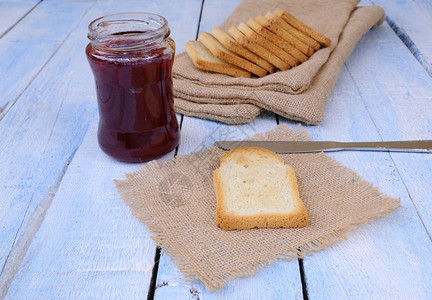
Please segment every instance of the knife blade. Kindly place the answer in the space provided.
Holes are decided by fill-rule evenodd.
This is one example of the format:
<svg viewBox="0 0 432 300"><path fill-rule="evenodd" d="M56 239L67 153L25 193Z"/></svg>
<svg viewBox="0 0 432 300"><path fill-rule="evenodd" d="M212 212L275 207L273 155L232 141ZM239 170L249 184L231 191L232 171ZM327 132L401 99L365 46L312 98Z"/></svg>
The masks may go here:
<svg viewBox="0 0 432 300"><path fill-rule="evenodd" d="M310 152L333 151L351 150L354 151L386 151L409 152L432 152L432 140L415 140L411 141L391 141L369 142L348 142L326 141L216 141L215 145L220 148L227 150L235 149L241 147L261 147L279 153L301 153Z"/></svg>

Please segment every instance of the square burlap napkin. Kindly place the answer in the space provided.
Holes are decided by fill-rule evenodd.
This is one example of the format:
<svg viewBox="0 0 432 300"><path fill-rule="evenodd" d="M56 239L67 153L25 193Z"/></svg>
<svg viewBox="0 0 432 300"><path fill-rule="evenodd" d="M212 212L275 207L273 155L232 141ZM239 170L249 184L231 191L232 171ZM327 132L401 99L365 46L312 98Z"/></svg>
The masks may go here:
<svg viewBox="0 0 432 300"><path fill-rule="evenodd" d="M297 175L300 197L304 202L310 219L306 227L297 229L257 229L238 231L226 231L217 227L215 217L216 202L212 181L213 171L218 167L220 158L226 152L211 146L198 153L181 156L162 162L153 161L135 173L126 174L126 180L115 180L120 195L130 207L132 214L141 220L154 235L152 237L165 253L170 256L187 280L199 279L210 289L220 288L229 280L235 277L252 275L259 268L279 258L292 259L323 249L345 238L346 233L357 226L389 213L399 206L399 200L383 195L369 183L360 179L358 175L323 153L281 155L285 162L293 166ZM254 137L260 140L309 140L307 134L301 129L295 132L285 125L276 127L273 131Z"/></svg>
<svg viewBox="0 0 432 300"><path fill-rule="evenodd" d="M254 118L264 109L271 111L290 119L297 120L310 124L318 124L324 119L324 107L331 91L338 78L344 63L352 52L356 44L363 35L374 26L380 24L384 18L384 10L378 6L356 7L358 0L330 0L326 1L312 0L290 0L286 1L276 0L243 0L239 5L220 27L225 30L260 14L264 14L279 7L288 11L319 32L333 40L330 46L319 50L313 54L309 60L290 70L276 72L261 78L236 78L220 74L202 71L194 67L186 53L179 54L175 60L173 72L174 82L175 106L177 112L192 116L220 121L229 124L237 124L249 122Z"/></svg>

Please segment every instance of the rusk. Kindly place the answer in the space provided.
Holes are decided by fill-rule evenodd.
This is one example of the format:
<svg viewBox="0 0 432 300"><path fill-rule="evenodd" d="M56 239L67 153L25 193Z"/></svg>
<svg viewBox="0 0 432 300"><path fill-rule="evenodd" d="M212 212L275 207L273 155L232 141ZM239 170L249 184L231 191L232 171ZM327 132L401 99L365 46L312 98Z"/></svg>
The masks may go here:
<svg viewBox="0 0 432 300"><path fill-rule="evenodd" d="M225 48L242 57L258 65L264 69L271 73L274 71L275 67L267 61L249 50L243 46L239 44L236 40L227 33L218 27L214 27L211 33Z"/></svg>
<svg viewBox="0 0 432 300"><path fill-rule="evenodd" d="M310 47L292 35L288 33L287 32L284 39L279 36L274 32L276 27L277 27L277 24L261 15L258 15L255 19L256 23L257 22L269 31L270 31L271 35L273 35L272 40L281 39L281 45L288 43L297 49L303 54L309 57L310 56L314 53L314 50ZM299 57L300 61L303 61L300 59Z"/></svg>
<svg viewBox="0 0 432 300"><path fill-rule="evenodd" d="M257 33L247 25L244 23L240 23L238 28L248 39L253 41L257 43L287 63L292 67L296 66L299 62L298 60L275 44L264 37Z"/></svg>
<svg viewBox="0 0 432 300"><path fill-rule="evenodd" d="M195 67L202 70L207 71L215 72L228 75L235 77L251 77L251 73L244 70L236 67L221 60L216 57L199 41L195 41L189 40L185 45L185 49L188 55L191 59Z"/></svg>
<svg viewBox="0 0 432 300"><path fill-rule="evenodd" d="M283 228L303 227L307 225L308 216L304 205L299 195L296 177L293 168L289 165L285 164L281 157L273 152L266 149L253 147L246 147L233 150L225 154L221 159L219 168L214 171L214 186L217 203L216 214L216 225L225 230L238 230L256 228Z"/></svg>
<svg viewBox="0 0 432 300"><path fill-rule="evenodd" d="M222 60L252 73L258 75L256 76L262 77L266 75L267 71L259 66L239 56L225 48L219 41L210 34L206 32L202 31L199 35L198 39L213 55Z"/></svg>
<svg viewBox="0 0 432 300"><path fill-rule="evenodd" d="M322 45L326 47L327 47L331 44L331 40L325 36L310 27L289 13L279 8L277 8L274 12L275 15L280 17L286 21L289 24L295 28L311 37L317 41Z"/></svg>
<svg viewBox="0 0 432 300"><path fill-rule="evenodd" d="M298 61L303 62L309 58L299 50L292 44L282 39L253 19L249 19L246 24L257 33L281 48L288 53Z"/></svg>
<svg viewBox="0 0 432 300"><path fill-rule="evenodd" d="M281 70L285 70L290 69L290 65L282 60L271 52L257 43L253 41L248 38L236 27L233 26L228 29L228 33L241 45L247 49L261 57L276 67Z"/></svg>
<svg viewBox="0 0 432 300"><path fill-rule="evenodd" d="M270 20L272 25L271 24L271 29L274 33L288 41L291 35L295 37L299 40L314 50L320 50L321 44L312 38L291 26L280 17L277 16L270 12L268 12L264 17L268 20Z"/></svg>

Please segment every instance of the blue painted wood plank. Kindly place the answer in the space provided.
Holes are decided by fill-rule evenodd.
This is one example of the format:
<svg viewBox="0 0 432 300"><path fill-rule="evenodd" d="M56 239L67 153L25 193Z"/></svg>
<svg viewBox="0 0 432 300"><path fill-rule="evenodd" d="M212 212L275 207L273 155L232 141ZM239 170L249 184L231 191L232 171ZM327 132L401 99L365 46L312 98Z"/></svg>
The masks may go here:
<svg viewBox="0 0 432 300"><path fill-rule="evenodd" d="M101 151L98 146L96 136L98 119L96 115L86 137L69 166L43 222L32 243L9 289L6 299L72 298L76 299L117 298L131 299L146 298L152 271L155 246L146 227L133 216L127 206L119 197L113 179L122 178L124 173L136 171L139 165L116 162Z"/></svg>
<svg viewBox="0 0 432 300"><path fill-rule="evenodd" d="M329 298L334 299L379 299L399 298L428 299L432 286L432 249L430 217L432 199L430 195L432 170L430 154L340 152L330 154L338 161L354 170L364 179L372 183L382 192L394 197L400 198L402 207L388 216L361 227L349 234L348 240L304 259L308 294L311 299ZM432 82L428 75L387 25L384 24L364 36L347 62L326 107L326 116L323 123L315 127L307 126L307 130L315 140L341 140L346 141L416 139L432 139L430 127L431 120ZM390 48L393 55L387 55Z"/></svg>
<svg viewBox="0 0 432 300"><path fill-rule="evenodd" d="M238 278L229 282L222 289L215 291L210 291L198 280L187 282L170 258L162 251L160 259L155 292L155 299L187 299L194 298L217 299L231 299L235 298L250 299L302 299L302 289L298 261L294 260L287 262L278 261L260 270L255 274L247 278ZM191 153L213 145L216 140L225 140L246 139L257 133L273 129L276 125L275 116L271 113L264 113L259 117L247 125L232 126L210 121L184 116L182 127L182 141L179 148L178 155ZM213 26L218 26L234 9L240 1L205 1L199 30L210 32Z"/></svg>
<svg viewBox="0 0 432 300"><path fill-rule="evenodd" d="M411 202L410 196L405 187L405 178L400 169L394 161L394 156L403 156L403 162L409 157L407 165L416 161L415 168L405 173L411 177L418 172L429 178L432 169L428 164L420 168L419 164L430 159L430 155L420 155L346 152L331 154L336 159L359 173L366 180L372 182L384 192L394 197L401 197L403 207L389 217L378 220L350 233L348 240L305 259L306 277L310 299L333 298L340 299L353 298L357 299L370 298L396 298L402 296L425 298L430 289L431 275L431 244L430 237ZM369 92L369 82L382 77L382 73L393 73L392 63L379 63L380 55L372 53L373 63L366 63L362 60L366 54L348 60L363 66L357 73L365 75L353 81L350 69L345 68L326 108L327 117L323 123L315 127L305 126L314 139L353 140L383 140L382 131L400 125L400 121L391 119L385 128L379 129L375 124L378 119L385 123L387 115L384 105L375 104L374 114L369 115L369 105L373 105L377 100L374 93L365 104L364 96L355 85L365 83L364 89ZM186 297L207 295L208 291L199 292L196 284L186 285L180 274L173 271L171 277L166 272L166 261L161 257L162 269L159 273L156 295L162 298L171 297L177 293ZM395 76L391 76L372 89L376 90L385 89L388 84L411 83L409 74L397 80L400 72L405 72L414 61L408 52L404 52L399 48L404 46L388 31L385 35L390 37L392 48L397 48L396 53L401 53L398 61L406 61L406 67ZM428 125L430 118L427 105L429 84L417 92L426 97L421 103L414 115L424 120L420 128L410 123L411 131L406 128L404 137L418 138L423 126ZM243 296L244 283L232 282L237 288L229 293L225 290L213 294L223 298L234 298ZM412 188L424 184L423 176L413 179ZM380 72L376 76L364 71L372 64L376 67L372 72ZM395 103L399 110L407 108L406 103ZM431 138L429 130L421 136ZM425 202L430 202L430 196L424 195ZM372 37L375 32L370 32L365 39ZM282 267L290 262L280 261ZM418 81L428 80L422 75ZM288 122L292 126L298 126L294 122ZM388 48L388 44L384 44L382 48ZM272 283L274 288L280 285ZM380 44L374 40L375 45ZM390 135L386 138L396 137Z"/></svg>
<svg viewBox="0 0 432 300"><path fill-rule="evenodd" d="M163 255L160 260L157 284L156 283L155 299L302 299L301 281L297 259L290 262L278 260L269 265L265 266L249 277L245 278L236 278L232 280L225 286L219 290L213 291L207 290L200 280L195 280L191 282L185 282L184 277L177 268L173 267L174 264L169 257Z"/></svg>
<svg viewBox="0 0 432 300"><path fill-rule="evenodd" d="M83 2L67 1L60 2L50 1L45 1L39 5L28 15L8 32L0 41L0 72L2 80L0 80L0 118L1 121L20 96L49 60L68 35L77 25L81 18L89 8L94 1Z"/></svg>
<svg viewBox="0 0 432 300"><path fill-rule="evenodd" d="M182 299L192 297L211 299L230 299L234 298L255 299L302 299L302 289L298 261L292 260L288 262L278 261L260 270L248 278L237 278L228 282L222 289L215 291L210 291L198 280L187 282L172 261L162 252L160 259L155 295L155 299ZM216 140L228 140L245 139L251 137L255 134L274 129L276 122L274 115L270 113L264 113L249 124L234 126L188 117L184 117L182 128L182 143L178 153L180 155L197 151L205 147L212 146Z"/></svg>
<svg viewBox="0 0 432 300"><path fill-rule="evenodd" d="M112 179L121 178L123 173L135 170L140 166L118 163L106 157L97 145L96 130L97 112L93 79L84 54L88 23L96 17L116 12L145 10L162 14L168 18L172 29L172 35L175 40L187 40L188 27L196 28L201 2L196 1L185 7L182 3L170 5L155 1L146 3L106 1L97 3L81 20L79 24L10 110L0 124L1 134L0 145L1 161L5 163L0 177L8 178L6 185L8 192L0 210L7 212L1 220L1 228L7 231L0 235L6 246L4 259L9 258L0 277L0 284L11 284L7 298L47 298L54 294L60 297L90 297L100 295L108 295L112 297L142 297L147 295L153 264L155 245L149 238L146 228L134 218L115 190ZM92 120L93 126L76 156L76 161L71 161L82 142ZM35 214L39 218L40 232L35 226ZM46 218L37 211L45 205ZM24 239L30 239L30 247L25 243ZM16 264L20 267L15 277Z"/></svg>
<svg viewBox="0 0 432 300"><path fill-rule="evenodd" d="M0 40L0 75L1 73L0 88L0 121L5 115L28 85L49 60L71 31L75 29L82 15L95 0L83 2L69 1L45 1ZM168 21L171 26L172 34L178 46L177 51L182 51L186 41L183 37L184 24L188 24L189 20L197 21L190 17L194 12L187 11L184 15L172 15ZM165 15L166 9L154 2L146 3L146 9L142 6L136 10L144 10ZM127 4L124 8L107 5L101 13L105 15L127 10ZM179 4L172 9L184 10L184 4ZM93 14L89 19L98 17L100 15Z"/></svg>
<svg viewBox="0 0 432 300"><path fill-rule="evenodd" d="M90 120L95 111L95 106L85 102L82 94L75 98L70 98L69 92L74 90L80 92L79 88L70 85L69 79L72 75L69 65L78 56L68 51L66 59L56 60L46 67L45 71L39 79L31 83L34 76L49 57L43 55L43 62L34 56L45 52L51 55L54 50L53 45L59 43L54 39L64 37L73 29L59 24L60 31L56 31L39 44L34 40L26 45L23 41L13 42L14 37L19 39L26 31L25 26L29 26L27 32L31 32L35 23L40 22L55 11L55 5L48 3L44 5L40 5L24 20L0 41L0 68L8 71L5 80L1 79L1 102L9 104L15 103L14 109L3 115L0 124L0 159L1 163L0 174L3 192L0 204L0 269L2 270L12 248L22 235L30 216L41 199L43 199L61 174L66 162L80 143ZM92 3L65 3L62 11L57 12L58 18L52 18L57 22L62 19L73 28ZM21 83L10 82L11 77ZM47 22L45 24L50 27L53 23ZM10 45L22 45L15 48ZM25 91L24 86L30 86Z"/></svg>
<svg viewBox="0 0 432 300"><path fill-rule="evenodd" d="M394 1L372 0L373 3L381 6L385 9L387 22L416 58L427 71L430 76L432 76L432 2L429 0L400 0Z"/></svg>
<svg viewBox="0 0 432 300"><path fill-rule="evenodd" d="M144 226L131 216L112 185L112 178L120 178L122 172L129 172L135 167L111 161L101 153L96 144L96 114L92 78L84 58L75 54L82 53L85 42L85 23L99 14L112 12L121 7L109 2L100 4L89 13L56 54L27 88L0 124L0 144L1 178L7 178L0 206L0 226L1 230L23 226L18 231L0 232L0 238L12 243L12 249L18 249L22 239L35 224L28 224L44 202L51 206L25 257L6 298L142 298L146 296L151 271L154 247ZM391 298L404 297L426 299L432 287L430 221L431 155L345 152L330 154L392 197L401 197L402 208L390 215L350 233L348 240L305 259L309 298ZM431 83L426 72L385 24L372 31L362 39L346 66L326 107L326 119L318 127L305 127L314 139L373 140L405 138L431 138ZM230 298L276 296L287 298L301 298L297 262L280 261L265 268L250 278L232 280L222 291L209 292L198 282L186 283L172 262L162 254L156 290L156 298ZM214 139L231 135L243 137L257 131L263 131L275 124L271 116L265 115L255 121L255 127L221 126L217 123L185 117L182 131L184 143L179 153L186 153L211 144ZM185 40L196 37L188 30L197 24L197 14L177 3L168 15L180 53ZM162 13L168 6L151 1L145 8ZM90 122L92 126L73 160L74 152L80 144ZM17 257L14 251L8 251L9 258ZM390 48L395 57L386 56ZM13 243L9 233L17 235ZM122 2L122 8L127 9L129 4ZM286 278L279 278L281 274L288 274Z"/></svg>
<svg viewBox="0 0 432 300"><path fill-rule="evenodd" d="M419 65L415 59L402 43L398 42L388 25L384 25L371 32L357 47L347 65L351 75L382 139L393 140L426 139L432 139L432 80L426 71ZM427 171L432 169L430 155L419 156L393 153L391 157L395 163L400 164L397 171L401 174L406 185L411 188L410 193L421 217L427 229L432 233L432 208L430 194L432 187L431 173ZM428 170L422 174L422 180L411 176L414 174L419 174L420 170ZM390 56L383 55L393 48L394 54Z"/></svg>
<svg viewBox="0 0 432 300"><path fill-rule="evenodd" d="M4 0L0 2L0 37L4 36L10 30L23 18L42 1L38 0Z"/></svg>

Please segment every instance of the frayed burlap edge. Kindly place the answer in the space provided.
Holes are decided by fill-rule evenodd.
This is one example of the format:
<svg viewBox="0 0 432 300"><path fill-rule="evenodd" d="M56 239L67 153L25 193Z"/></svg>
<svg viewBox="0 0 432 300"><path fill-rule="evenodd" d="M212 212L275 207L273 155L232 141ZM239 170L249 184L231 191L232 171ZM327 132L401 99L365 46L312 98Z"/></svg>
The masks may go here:
<svg viewBox="0 0 432 300"><path fill-rule="evenodd" d="M338 228L324 235L311 238L311 240L305 243L289 249L271 258L256 261L249 263L244 267L223 276L202 276L185 263L181 254L176 253L170 249L169 243L165 242L162 235L163 231L163 225L155 223L150 216L146 216L133 208L140 207L139 203L144 200L139 198L134 189L134 184L138 184L139 171L125 175L127 180L114 180L118 191L121 197L131 209L132 214L145 224L153 235L151 237L156 243L172 260L184 276L186 281L201 280L208 289L212 290L221 288L228 281L237 277L248 277L255 273L261 268L279 259L284 259L288 260L305 257L303 255L310 255L315 252L320 251L346 239L348 232L376 219L386 215L400 207L399 199L392 198L380 192L372 184L361 179L359 175L323 153L316 153L321 159L325 159L334 172L335 169L340 175L354 182L360 182L363 190L367 191L367 196L376 198L383 208L373 215L364 214L360 215L347 226L343 228ZM155 172L163 168L170 167L183 163L187 163L194 159L200 159L214 153L214 151L224 153L224 151L214 147L208 147L199 152L186 155L178 156L170 160L161 162L153 161L143 167ZM278 125L275 130L268 131L263 134L257 134L251 139L261 140L265 139L274 134L280 134L288 130L292 130L286 124ZM300 125L294 131L299 140L309 140L308 134Z"/></svg>

